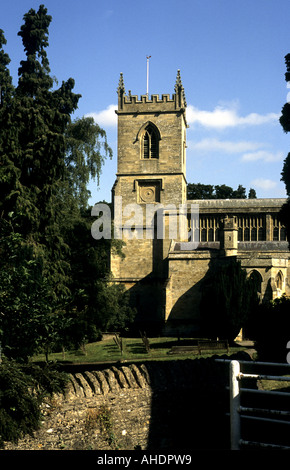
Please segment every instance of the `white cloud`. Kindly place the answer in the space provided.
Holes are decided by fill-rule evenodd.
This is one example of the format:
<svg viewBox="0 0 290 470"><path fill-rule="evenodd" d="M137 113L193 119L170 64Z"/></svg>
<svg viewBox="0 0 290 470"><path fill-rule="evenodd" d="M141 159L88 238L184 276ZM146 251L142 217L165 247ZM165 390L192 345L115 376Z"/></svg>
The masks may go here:
<svg viewBox="0 0 290 470"><path fill-rule="evenodd" d="M275 113L270 113L263 115L256 113L251 113L243 117L239 116L236 103L216 106L213 111L208 111L200 110L192 105L188 105L187 110L187 120L189 124L199 124L204 127L219 130L241 126L253 126L276 122L279 120L280 115ZM117 109L117 105L111 104L105 109L98 112L93 112L86 115L94 118L97 123L102 126L108 126L112 127L117 125L117 117L114 111Z"/></svg>
<svg viewBox="0 0 290 470"><path fill-rule="evenodd" d="M272 152L264 149L270 145L262 142L240 141L224 141L213 138L207 138L196 142L192 141L188 141L188 147L190 151L207 152L213 152L227 154L241 154L241 161L247 163L259 161L266 163L277 162L283 161L284 157L284 153L280 151Z"/></svg>
<svg viewBox="0 0 290 470"><path fill-rule="evenodd" d="M247 162L261 160L265 162L275 162L282 161L285 155L281 152L270 152L263 150L258 150L260 151L245 153L242 157L242 161Z"/></svg>
<svg viewBox="0 0 290 470"><path fill-rule="evenodd" d="M251 185L257 188L264 190L270 190L276 188L277 184L278 183L269 179L258 178L256 179L251 181Z"/></svg>
<svg viewBox="0 0 290 470"><path fill-rule="evenodd" d="M226 108L225 106L218 106L212 111L203 111L191 105L187 106L187 120L189 124L199 124L204 127L218 129L224 129L229 127L262 125L268 123L277 122L279 118L279 114L274 113L270 113L263 115L256 113L251 113L243 117L238 115L236 106Z"/></svg>
<svg viewBox="0 0 290 470"><path fill-rule="evenodd" d="M190 150L205 151L211 151L222 152L231 154L232 153L240 153L250 151L254 151L266 145L265 144L256 142L244 141L222 141L218 139L212 138L207 138L198 142L188 141L188 147Z"/></svg>
<svg viewBox="0 0 290 470"><path fill-rule="evenodd" d="M117 116L115 112L116 109L117 111L117 105L111 104L106 109L99 112L94 112L86 114L86 117L93 117L94 121L100 125L102 127L112 127L117 125Z"/></svg>
<svg viewBox="0 0 290 470"><path fill-rule="evenodd" d="M263 115L255 113L251 113L243 117L238 114L236 103L228 105L219 105L212 111L206 111L200 110L192 105L188 105L187 110L187 120L189 124L199 124L204 127L219 130L241 126L253 126L276 122L277 122L280 116L275 113L270 113ZM93 112L86 115L88 117L93 117L96 122L101 126L108 126L112 127L117 125L117 117L115 111L117 109L117 105L111 104L105 109L98 112ZM224 144L226 150L226 145L231 146L230 141L226 144ZM248 149L246 148L240 151L245 151ZM245 143L240 143L242 147ZM215 148L217 149L217 144Z"/></svg>

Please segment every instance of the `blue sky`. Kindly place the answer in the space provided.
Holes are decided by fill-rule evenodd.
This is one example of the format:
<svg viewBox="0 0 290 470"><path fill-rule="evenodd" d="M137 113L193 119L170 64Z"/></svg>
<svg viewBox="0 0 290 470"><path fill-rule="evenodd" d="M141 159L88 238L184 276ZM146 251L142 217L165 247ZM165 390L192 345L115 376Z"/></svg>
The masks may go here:
<svg viewBox="0 0 290 470"><path fill-rule="evenodd" d="M99 189L95 182L90 185L92 195L91 204L103 200L110 201L117 165L117 145L116 110L119 73L123 72L126 91L139 95L146 93L146 56L150 54L149 94L173 93L177 70L180 69L187 100L187 118L190 126L187 132L187 181L193 183L226 184L236 189L240 183L248 190L254 187L258 197L285 197L285 186L280 180L284 160L290 150L290 135L285 134L278 120L289 90L284 79L285 69L284 56L290 52L289 0L149 0L145 1L134 0L81 0L11 0L1 9L0 24L8 42L5 50L11 58L10 71L16 84L19 64L24 57L21 39L17 34L23 22L23 16L31 8L37 9L42 2L53 18L50 28L48 55L52 75L60 81L75 78L75 92L82 94L75 117L92 115L105 130L114 154L112 161L107 160L102 172Z"/></svg>

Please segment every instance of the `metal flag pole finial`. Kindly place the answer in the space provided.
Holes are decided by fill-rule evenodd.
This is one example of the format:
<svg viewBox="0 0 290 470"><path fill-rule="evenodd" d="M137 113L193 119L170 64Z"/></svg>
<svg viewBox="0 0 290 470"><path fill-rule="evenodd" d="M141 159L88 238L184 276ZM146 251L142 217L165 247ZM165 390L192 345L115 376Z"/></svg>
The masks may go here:
<svg viewBox="0 0 290 470"><path fill-rule="evenodd" d="M149 95L149 59L151 58L151 54L150 56L148 55L146 56L147 60L147 89L146 94L148 98Z"/></svg>

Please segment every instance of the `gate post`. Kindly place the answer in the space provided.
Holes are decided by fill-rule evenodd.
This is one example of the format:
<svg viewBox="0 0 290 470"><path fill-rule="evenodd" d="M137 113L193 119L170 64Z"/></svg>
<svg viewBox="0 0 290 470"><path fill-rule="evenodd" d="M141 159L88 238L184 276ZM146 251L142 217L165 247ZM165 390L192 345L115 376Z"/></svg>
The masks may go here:
<svg viewBox="0 0 290 470"><path fill-rule="evenodd" d="M240 365L238 361L235 360L230 362L230 422L231 444L231 450L239 450L240 446L240 399L239 375L240 373Z"/></svg>

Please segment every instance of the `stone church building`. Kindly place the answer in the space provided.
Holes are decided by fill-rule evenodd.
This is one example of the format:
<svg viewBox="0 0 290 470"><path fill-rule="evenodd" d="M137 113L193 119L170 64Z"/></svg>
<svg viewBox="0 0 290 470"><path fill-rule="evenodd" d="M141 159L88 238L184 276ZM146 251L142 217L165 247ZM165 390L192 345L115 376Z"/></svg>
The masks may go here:
<svg viewBox="0 0 290 470"><path fill-rule="evenodd" d="M166 94L139 97L126 92L122 73L118 87L118 156L116 180L112 189L112 201L115 208L114 219L115 228L120 229L124 243L124 259L111 253L111 270L114 282L122 283L130 293L131 302L137 309L137 319L147 332L155 328L165 334L185 332L198 335L200 324L199 302L201 298L204 280L210 269L222 263L230 257L235 257L250 276L256 276L261 301L273 299L285 293L290 295L289 274L289 252L285 229L280 223L278 214L285 199L244 199L187 201L186 161L186 98L180 75L178 70L173 96ZM132 224L132 214L137 206L141 211ZM198 208L198 217L192 215L192 207ZM161 220L162 236L157 235ZM149 207L149 217L145 211Z"/></svg>

